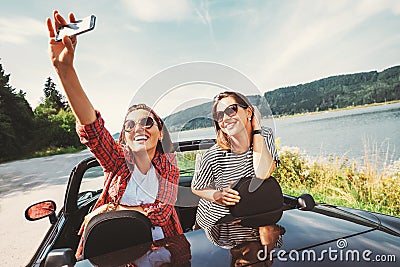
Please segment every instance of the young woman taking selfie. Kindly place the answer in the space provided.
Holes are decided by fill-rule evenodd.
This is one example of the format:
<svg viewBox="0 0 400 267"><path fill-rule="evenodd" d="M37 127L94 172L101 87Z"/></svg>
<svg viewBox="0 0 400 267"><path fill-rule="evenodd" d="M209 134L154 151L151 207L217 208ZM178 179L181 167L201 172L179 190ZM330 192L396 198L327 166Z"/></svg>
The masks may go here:
<svg viewBox="0 0 400 267"><path fill-rule="evenodd" d="M77 132L82 143L86 145L101 164L105 173L103 191L91 212L86 216L79 233L81 235L90 219L98 214L113 210L134 210L144 214L151 220L153 241L183 233L174 205L176 200L179 175L175 157L171 152L172 144L170 136L160 117L149 107L143 104L134 105L129 108L117 143L105 127L104 121L99 111L95 110L81 85L74 67L75 53L77 42L76 36L71 37L65 36L59 43L55 39L55 30L67 24L66 20L55 10L53 16L54 24L49 17L47 23L49 38L50 58L66 94L71 108L77 120ZM83 240L82 238L75 256L81 257ZM75 21L74 15L70 13L69 17L70 23Z"/></svg>

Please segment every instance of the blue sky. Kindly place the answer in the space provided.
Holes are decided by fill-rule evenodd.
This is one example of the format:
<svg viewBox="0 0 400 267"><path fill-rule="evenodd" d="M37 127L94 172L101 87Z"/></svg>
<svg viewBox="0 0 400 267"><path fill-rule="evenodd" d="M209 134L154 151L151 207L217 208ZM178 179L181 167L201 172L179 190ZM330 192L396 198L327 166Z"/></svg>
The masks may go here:
<svg viewBox="0 0 400 267"><path fill-rule="evenodd" d="M220 63L235 68L250 78L263 92L285 86L301 84L332 75L384 69L400 63L400 1L382 0L334 0L329 1L293 0L249 1L190 1L180 0L158 1L111 0L27 1L18 0L10 1L1 0L0 19L0 61L7 74L11 74L10 84L15 88L24 90L33 109L39 103L45 81L49 75L54 79L60 91L59 82L49 60L45 19L56 9L66 16L71 10L79 18L94 14L98 17L95 31L79 37L75 65L84 87L95 107L101 111L111 132L118 131L127 107L141 84L161 70L180 63L195 61L207 61ZM166 106L178 106L182 100L212 97L206 88L188 88L170 96L156 111L163 116L169 115Z"/></svg>

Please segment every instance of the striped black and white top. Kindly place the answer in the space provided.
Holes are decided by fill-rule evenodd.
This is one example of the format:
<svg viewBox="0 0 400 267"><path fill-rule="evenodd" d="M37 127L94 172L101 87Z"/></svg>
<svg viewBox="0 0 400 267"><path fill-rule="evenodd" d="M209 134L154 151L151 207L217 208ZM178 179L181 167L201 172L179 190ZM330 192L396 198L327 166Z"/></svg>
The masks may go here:
<svg viewBox="0 0 400 267"><path fill-rule="evenodd" d="M211 227L204 228L205 233L207 237L213 244L223 248L228 249L235 247L243 243L243 242L260 241L259 230L254 228L244 227L240 225L224 224L218 224L220 225L215 225Z"/></svg>
<svg viewBox="0 0 400 267"><path fill-rule="evenodd" d="M196 169L192 182L192 187L196 190L200 190L206 188L213 188L220 190L228 186L231 181L235 182L241 178L254 176L253 157L252 147L251 146L247 152L240 154L235 154L227 150L223 150L216 144L203 154L198 171ZM204 199L200 199L197 211L196 218L197 224L204 229L212 226L221 218L229 214L229 207L212 202ZM262 127L262 134L269 150L275 162L279 162L278 154L275 145L275 140L273 134L272 129L266 127Z"/></svg>
<svg viewBox="0 0 400 267"><path fill-rule="evenodd" d="M230 249L235 247L245 242L251 242L256 241L261 243L260 236L258 228L253 228L245 227L240 225L226 224L221 224L210 227L204 229L204 230L207 237L213 244L226 249ZM274 241L274 248L280 248L283 242L282 237L285 231L284 228L277 224L273 226L276 227L280 230L276 234Z"/></svg>

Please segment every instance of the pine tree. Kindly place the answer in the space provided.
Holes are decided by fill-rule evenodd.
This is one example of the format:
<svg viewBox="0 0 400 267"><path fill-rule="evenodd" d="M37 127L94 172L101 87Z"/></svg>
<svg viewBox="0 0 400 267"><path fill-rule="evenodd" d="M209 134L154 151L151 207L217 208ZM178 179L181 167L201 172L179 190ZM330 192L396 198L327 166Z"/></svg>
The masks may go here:
<svg viewBox="0 0 400 267"><path fill-rule="evenodd" d="M47 108L52 108L56 109L57 112L61 110L61 109L65 110L67 106L67 104L65 100L65 97L57 90L56 89L56 85L51 78L52 77L48 77L46 81L45 86L43 90L45 98L45 103L44 103Z"/></svg>
<svg viewBox="0 0 400 267"><path fill-rule="evenodd" d="M10 74L6 74L1 63L0 65L0 162L8 159L12 159L28 152L30 148L30 142L33 125L33 112L29 104L25 98L25 93L21 90L17 91L9 85Z"/></svg>

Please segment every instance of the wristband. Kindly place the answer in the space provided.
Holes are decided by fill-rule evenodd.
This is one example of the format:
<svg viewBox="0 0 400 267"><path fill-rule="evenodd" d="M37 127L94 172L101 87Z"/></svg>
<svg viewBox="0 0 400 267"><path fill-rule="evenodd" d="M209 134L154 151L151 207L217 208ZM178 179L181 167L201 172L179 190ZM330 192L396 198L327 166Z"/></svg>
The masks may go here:
<svg viewBox="0 0 400 267"><path fill-rule="evenodd" d="M260 129L256 130L255 130L251 133L253 133L253 135L259 134L262 135L262 130Z"/></svg>

